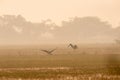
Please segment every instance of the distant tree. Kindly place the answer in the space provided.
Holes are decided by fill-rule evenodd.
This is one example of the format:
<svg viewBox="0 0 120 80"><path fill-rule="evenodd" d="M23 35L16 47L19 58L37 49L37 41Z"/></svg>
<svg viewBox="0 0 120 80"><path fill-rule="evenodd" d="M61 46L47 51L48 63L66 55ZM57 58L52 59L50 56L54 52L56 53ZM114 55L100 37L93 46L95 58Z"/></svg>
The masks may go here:
<svg viewBox="0 0 120 80"><path fill-rule="evenodd" d="M97 17L84 17L82 18L78 17L74 17L76 18L71 18L71 19L67 21L63 21L62 24L62 26L58 28L57 29L55 32L56 37L58 37L58 39L62 41L62 40L71 41L69 42L74 41L80 41L78 42L82 41L80 42L84 41L95 42L94 40L98 40L101 41L101 42L106 40L107 43L109 39L110 42L110 38L114 37L111 35L112 30L113 30L111 26L108 22L102 21Z"/></svg>

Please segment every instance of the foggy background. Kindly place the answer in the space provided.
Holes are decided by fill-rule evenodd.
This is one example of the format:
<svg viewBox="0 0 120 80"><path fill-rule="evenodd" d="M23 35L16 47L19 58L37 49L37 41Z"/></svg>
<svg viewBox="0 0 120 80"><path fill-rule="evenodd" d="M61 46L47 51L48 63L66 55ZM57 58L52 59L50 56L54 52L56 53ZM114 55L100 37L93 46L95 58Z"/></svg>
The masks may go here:
<svg viewBox="0 0 120 80"><path fill-rule="evenodd" d="M120 1L116 0L63 0L57 1L59 0L49 0L51 1L45 0L0 0L0 43L1 45L12 44L49 44L58 43L56 44L63 43L114 43L116 39L120 39L120 27L119 20L120 15L119 6Z"/></svg>
<svg viewBox="0 0 120 80"><path fill-rule="evenodd" d="M22 15L3 15L5 16L0 16L0 44L33 44L50 43L65 43L69 42L80 43L113 43L115 39L119 39L120 35L120 27L114 28L112 28L112 27L109 23L105 21L101 21L100 18L96 17L89 17L91 16L85 17L76 17L72 18L67 21L62 21L62 25L60 26L56 24L49 19L38 23L31 22L26 20Z"/></svg>

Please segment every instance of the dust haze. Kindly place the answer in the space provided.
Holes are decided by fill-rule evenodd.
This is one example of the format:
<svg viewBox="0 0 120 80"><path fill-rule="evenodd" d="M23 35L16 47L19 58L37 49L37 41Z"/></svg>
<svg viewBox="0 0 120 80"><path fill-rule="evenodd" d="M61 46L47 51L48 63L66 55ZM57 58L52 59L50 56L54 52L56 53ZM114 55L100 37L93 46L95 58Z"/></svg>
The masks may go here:
<svg viewBox="0 0 120 80"><path fill-rule="evenodd" d="M120 80L120 22L120 18L119 20L120 14L119 6L120 1L116 0L0 0L0 80Z"/></svg>
<svg viewBox="0 0 120 80"><path fill-rule="evenodd" d="M51 44L58 43L62 43L64 44L73 42L74 43L114 43L116 39L118 39L120 38L119 33L120 35L120 29L119 27L115 28L112 27L111 24L106 21L102 21L100 18L96 17L89 16L87 17L74 17L65 22L63 19L61 26L60 26L56 24L50 19L45 20L38 23L33 23L35 22L28 21L21 15L2 15L4 16L0 16L0 44L36 44L44 44L46 43Z"/></svg>
<svg viewBox="0 0 120 80"><path fill-rule="evenodd" d="M119 9L119 4L120 2L117 0L116 1L112 0L106 0L102 1L96 0L68 0L64 0L58 1L54 0L50 1L44 0L45 1L39 0L35 0L37 1L31 0L32 1L26 0L10 0L12 1L6 0L0 0L0 43L1 45L5 45L34 44L55 44L78 43L76 44L83 43L91 43L95 44L100 43L115 43L115 40L119 40L120 36L119 35L120 30L119 17L120 12Z"/></svg>

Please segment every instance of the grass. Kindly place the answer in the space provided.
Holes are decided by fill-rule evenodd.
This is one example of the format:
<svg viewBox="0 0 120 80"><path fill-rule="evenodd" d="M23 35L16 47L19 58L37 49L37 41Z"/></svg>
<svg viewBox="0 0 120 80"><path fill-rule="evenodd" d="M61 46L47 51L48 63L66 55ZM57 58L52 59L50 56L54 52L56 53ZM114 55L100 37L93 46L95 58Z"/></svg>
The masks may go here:
<svg viewBox="0 0 120 80"><path fill-rule="evenodd" d="M22 78L23 79L55 79L53 80L59 79L57 80L64 78L65 80L69 77L68 76L72 78L81 78L83 77L87 79L80 79L82 80L89 80L89 78L92 78L92 80L108 80L104 78L109 77L111 78L110 79L115 78L112 80L118 80L120 75L120 54L115 54L120 52L118 48L104 47L102 49L98 48L85 48L81 48L75 51L66 48L64 49L61 48L54 52L54 55L47 55L47 54L36 49L35 50L31 49L25 49L27 48L19 49L1 49L0 52L0 77L1 79L5 78L16 79ZM21 54L19 54L19 51L21 51ZM99 75L99 74L102 76L101 78ZM67 79L70 80L74 80L72 79ZM80 80L79 79L75 79L78 80ZM56 68L58 69L53 69ZM103 78L105 79L102 79Z"/></svg>

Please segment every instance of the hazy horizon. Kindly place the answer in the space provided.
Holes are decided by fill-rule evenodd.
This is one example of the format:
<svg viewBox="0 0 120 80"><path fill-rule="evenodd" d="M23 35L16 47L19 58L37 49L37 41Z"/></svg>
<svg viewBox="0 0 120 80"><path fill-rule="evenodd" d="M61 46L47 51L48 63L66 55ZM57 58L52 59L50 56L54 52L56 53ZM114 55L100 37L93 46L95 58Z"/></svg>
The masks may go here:
<svg viewBox="0 0 120 80"><path fill-rule="evenodd" d="M120 21L119 17L120 17L119 5L120 1L116 0L83 0L58 0L60 1L54 0L49 0L51 1L45 0L0 0L0 44L46 44L57 43L55 44L62 43L92 43L96 44L101 43L115 43L116 38L117 39L119 40L120 38L119 33L120 35L120 26L119 21Z"/></svg>

